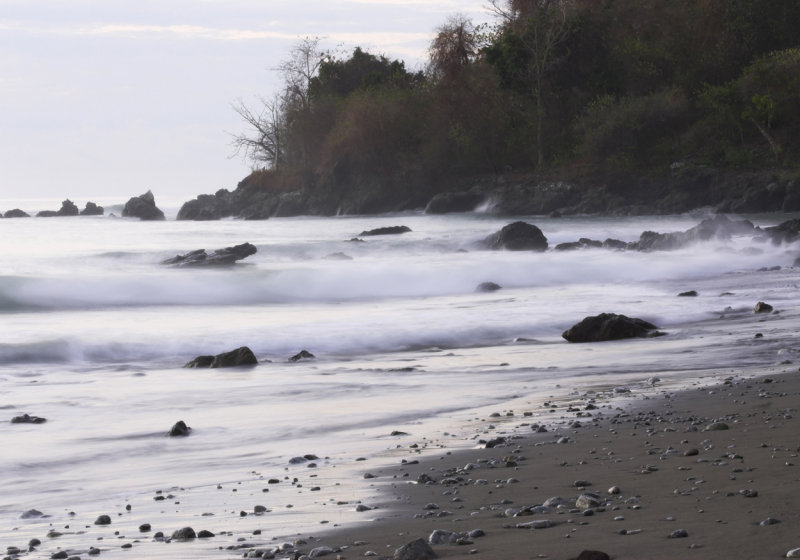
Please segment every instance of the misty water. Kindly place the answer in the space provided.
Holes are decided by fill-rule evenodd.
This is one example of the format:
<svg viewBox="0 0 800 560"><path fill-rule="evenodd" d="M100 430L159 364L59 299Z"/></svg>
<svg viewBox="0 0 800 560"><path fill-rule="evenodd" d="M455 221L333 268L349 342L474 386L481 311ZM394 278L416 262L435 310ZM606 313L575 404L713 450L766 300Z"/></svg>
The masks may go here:
<svg viewBox="0 0 800 560"><path fill-rule="evenodd" d="M408 214L375 217L287 218L263 221L147 222L111 217L0 219L3 261L0 271L0 472L0 545L23 545L53 527L88 526L97 515L121 511L114 527L135 534L135 527L158 516L137 503L152 503L156 491L181 493L183 505L160 509L165 533L185 525L202 525L201 514L217 506L215 523L235 532L260 528L277 537L318 525L321 508L332 523L359 520L351 508L319 505L309 491L290 495L253 489L269 477L309 477L309 466L289 464L293 457L314 453L320 468L335 469L345 502L363 498L351 480L364 468L355 458L390 461L392 450L433 434L471 444L470 420L495 411L534 409L544 397L593 386L638 383L655 374L678 383L693 379L694 372L779 362L786 342L753 343L753 332L743 327L757 301L794 309L800 299L794 249L744 237L700 244L676 251L646 253L597 249L539 253L484 250L479 241L514 220L480 213L439 216ZM696 225L703 216L530 218L554 245L580 238L636 240L644 230L679 231ZM621 313L654 322L667 334L661 338L572 346L560 333L584 317L603 312ZM259 251L231 269L173 269L159 264L163 259L199 248L210 250L248 242ZM229 369L185 369L181 366L198 355L219 353L247 345L259 357L258 367ZM207 497L246 480L252 493L240 502ZM413 230L402 235L357 238L363 230L402 224ZM188 438L168 438L165 433L179 419L194 428ZM271 509L266 517L239 519L239 512L260 502ZM46 418L45 424L10 424L11 418L26 413ZM758 226L776 225L788 216L748 216ZM219 541L197 546L194 556L218 554ZM491 280L503 288L493 293L476 293L476 286ZM287 358L305 348L315 359L291 364ZM22 512L36 509L50 517L22 520ZM700 292L696 298L676 297L686 289Z"/></svg>

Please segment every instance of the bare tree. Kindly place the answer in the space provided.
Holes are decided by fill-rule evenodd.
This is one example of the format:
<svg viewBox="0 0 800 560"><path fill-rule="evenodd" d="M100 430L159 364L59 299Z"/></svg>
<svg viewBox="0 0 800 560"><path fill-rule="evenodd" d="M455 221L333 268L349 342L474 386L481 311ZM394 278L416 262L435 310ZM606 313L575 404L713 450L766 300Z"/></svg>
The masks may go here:
<svg viewBox="0 0 800 560"><path fill-rule="evenodd" d="M471 20L460 14L449 17L446 23L437 29L437 33L429 48L430 66L432 73L437 79L446 80L455 76L472 62L476 56L479 48L476 29Z"/></svg>
<svg viewBox="0 0 800 560"><path fill-rule="evenodd" d="M541 167L544 161L543 138L543 125L546 109L547 79L551 71L560 61L558 47L569 37L568 12L573 4L573 0L489 0L489 10L502 19L506 28L515 33L530 58L527 70L527 77L536 106L536 125L537 167Z"/></svg>
<svg viewBox="0 0 800 560"><path fill-rule="evenodd" d="M286 148L286 138L285 107L284 96L276 94L271 99L259 98L260 108L251 110L241 99L232 105L233 110L239 115L250 128L250 132L234 135L231 143L235 150L236 155L241 154L244 158L249 160L256 166L262 164L269 168L278 169L283 165Z"/></svg>

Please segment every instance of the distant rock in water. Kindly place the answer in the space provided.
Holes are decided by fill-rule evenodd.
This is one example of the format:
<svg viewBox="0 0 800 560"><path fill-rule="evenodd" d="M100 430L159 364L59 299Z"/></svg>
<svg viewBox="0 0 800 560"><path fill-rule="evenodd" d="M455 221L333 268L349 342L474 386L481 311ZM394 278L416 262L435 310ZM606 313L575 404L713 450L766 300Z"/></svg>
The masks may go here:
<svg viewBox="0 0 800 560"><path fill-rule="evenodd" d="M84 209L79 214L83 216L102 215L104 214L104 208L101 206L99 206L93 202L89 201L86 204Z"/></svg>
<svg viewBox="0 0 800 560"><path fill-rule="evenodd" d="M303 360L313 359L317 358L311 353L306 350L301 350L300 352L293 356L288 359L289 362L297 362Z"/></svg>
<svg viewBox="0 0 800 560"><path fill-rule="evenodd" d="M435 195L426 206L425 211L426 214L439 214L463 212L471 212L485 200L485 195L479 193L465 192L446 192Z"/></svg>
<svg viewBox="0 0 800 560"><path fill-rule="evenodd" d="M257 248L248 242L243 244L216 250L210 254L206 253L205 249L200 249L164 260L161 264L180 267L193 267L204 266L209 267L230 266L236 263L236 261L243 259L257 252Z"/></svg>
<svg viewBox="0 0 800 560"><path fill-rule="evenodd" d="M227 189L221 189L213 195L207 194L200 195L195 199L189 201L183 204L176 217L177 220L188 220L201 221L218 220L232 215L232 195Z"/></svg>
<svg viewBox="0 0 800 560"><path fill-rule="evenodd" d="M656 326L644 320L611 313L604 313L599 315L587 317L563 333L562 337L570 342L595 342L652 336L656 334Z"/></svg>
<svg viewBox="0 0 800 560"><path fill-rule="evenodd" d="M493 282L483 282L477 286L476 291L477 292L487 293L497 291L503 288L501 286Z"/></svg>
<svg viewBox="0 0 800 560"><path fill-rule="evenodd" d="M776 244L793 242L800 237L800 219L791 219L783 222L776 226L764 228L772 242Z"/></svg>
<svg viewBox="0 0 800 560"><path fill-rule="evenodd" d="M407 232L411 232L412 230L406 226L389 226L371 230L363 231L358 235L363 236L370 236L391 235L402 234Z"/></svg>
<svg viewBox="0 0 800 560"><path fill-rule="evenodd" d="M4 213L4 218L15 218L30 217L30 215L19 208L14 208L16 209L9 210Z"/></svg>
<svg viewBox="0 0 800 560"><path fill-rule="evenodd" d="M180 420L173 425L168 434L171 437L184 437L190 435L191 428L187 426L183 420Z"/></svg>
<svg viewBox="0 0 800 560"><path fill-rule="evenodd" d="M485 238L484 243L489 249L524 250L529 250L542 252L548 249L548 240L537 226L520 221L518 221L505 226L499 231Z"/></svg>
<svg viewBox="0 0 800 560"><path fill-rule="evenodd" d="M756 231L755 227L749 220L733 221L723 215L717 215L712 218L705 219L696 226L683 232L661 233L646 231L642 233L638 242L631 244L630 248L642 251L676 250L701 241L708 241L713 239L728 240L734 235L753 235Z"/></svg>
<svg viewBox="0 0 800 560"><path fill-rule="evenodd" d="M75 216L79 215L79 209L71 200L67 199L62 202L62 207L57 211L52 211L48 210L42 211L37 213L37 217L52 217L71 216Z"/></svg>
<svg viewBox="0 0 800 560"><path fill-rule="evenodd" d="M42 417L33 416L26 413L25 414L12 418L11 423L16 424L41 424L46 422L46 419Z"/></svg>
<svg viewBox="0 0 800 560"><path fill-rule="evenodd" d="M244 346L235 350L213 356L204 355L197 357L183 366L185 368L221 368L245 366L256 365L258 361L252 351L248 347Z"/></svg>
<svg viewBox="0 0 800 560"><path fill-rule="evenodd" d="M758 302L754 307L753 313L769 313L773 311L773 306L764 302Z"/></svg>
<svg viewBox="0 0 800 560"><path fill-rule="evenodd" d="M692 290L688 291L682 292L678 294L678 297L696 297L698 296L698 292L694 290Z"/></svg>
<svg viewBox="0 0 800 560"><path fill-rule="evenodd" d="M142 195L130 198L125 205L122 212L122 217L134 217L144 221L154 221L165 220L165 214L155 205L154 194L149 190Z"/></svg>

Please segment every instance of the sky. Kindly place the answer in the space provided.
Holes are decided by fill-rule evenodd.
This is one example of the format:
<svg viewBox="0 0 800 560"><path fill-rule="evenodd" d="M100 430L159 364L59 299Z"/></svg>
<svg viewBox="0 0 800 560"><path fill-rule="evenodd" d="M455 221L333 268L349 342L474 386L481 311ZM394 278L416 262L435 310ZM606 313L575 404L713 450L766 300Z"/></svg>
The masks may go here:
<svg viewBox="0 0 800 560"><path fill-rule="evenodd" d="M422 69L434 30L454 14L462 14L478 23L492 20L482 0L0 0L0 198L70 198L82 207L86 200L122 199L152 190L157 200L183 201L224 188L233 189L250 171L250 163L232 154L231 135L247 129L231 105L239 100L255 106L258 96L266 97L279 89L280 78L275 69L300 39L319 37L323 48L348 53L357 45L375 54L403 60L409 70Z"/></svg>

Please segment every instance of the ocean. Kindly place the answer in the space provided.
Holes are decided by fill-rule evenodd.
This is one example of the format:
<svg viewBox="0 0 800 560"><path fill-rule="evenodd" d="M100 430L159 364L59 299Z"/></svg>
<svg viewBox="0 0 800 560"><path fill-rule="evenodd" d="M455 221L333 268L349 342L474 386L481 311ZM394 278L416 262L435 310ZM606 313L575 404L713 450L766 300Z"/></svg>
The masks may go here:
<svg viewBox="0 0 800 560"><path fill-rule="evenodd" d="M434 437L458 447L476 445L475 421L494 412L519 422L523 411L541 412L541 401L595 388L642 384L656 373L666 383L687 384L713 370L722 372L751 364L778 363L792 350L784 337L753 338L755 302L766 301L777 308L798 308L800 275L793 265L798 250L744 237L698 244L681 250L648 253L594 249L540 253L484 250L479 241L516 219L479 213L431 216L418 213L372 216L278 218L262 221L177 222L177 206L166 208L167 222L145 222L108 215L91 217L0 219L3 261L0 276L0 468L0 546L25 546L32 537L46 542L25 558L49 558L54 550L104 547L104 558L126 555L113 540L137 537L137 547L151 542L152 535L137 532L145 521L167 534L185 525L225 528L228 536L193 545L189 558L231 556L226 546L259 529L267 540L367 519L352 506L375 492L354 482L366 468L396 460L395 451ZM703 215L651 217L520 217L540 227L552 246L584 237L636 241L643 230L680 231L696 225ZM604 312L620 313L657 323L666 337L595 344L569 344L560 333L586 316ZM164 259L196 249L212 250L248 242L259 251L229 269L175 268L160 264ZM217 354L248 345L260 362L255 367L229 369L186 369L181 366L199 355ZM393 225L409 226L411 233L361 238L361 231ZM177 558L174 548L149 544L144 557ZM180 419L193 428L189 438L169 438L166 433ZM773 226L791 215L746 216L759 226ZM317 479L339 488L322 499L310 489ZM47 419L43 424L11 424L11 418L27 413ZM54 202L22 201L29 212L59 206ZM92 522L100 514L111 514L113 524L104 532ZM479 283L492 281L503 288L490 294L476 291ZM304 349L316 358L292 363L288 359ZM0 201L0 210L19 206L21 201ZM264 515L252 515L255 504L268 508ZM290 461L305 454L313 457L298 464ZM695 289L698 297L676 296ZM22 519L30 509L43 514ZM63 536L44 539L54 529Z"/></svg>

